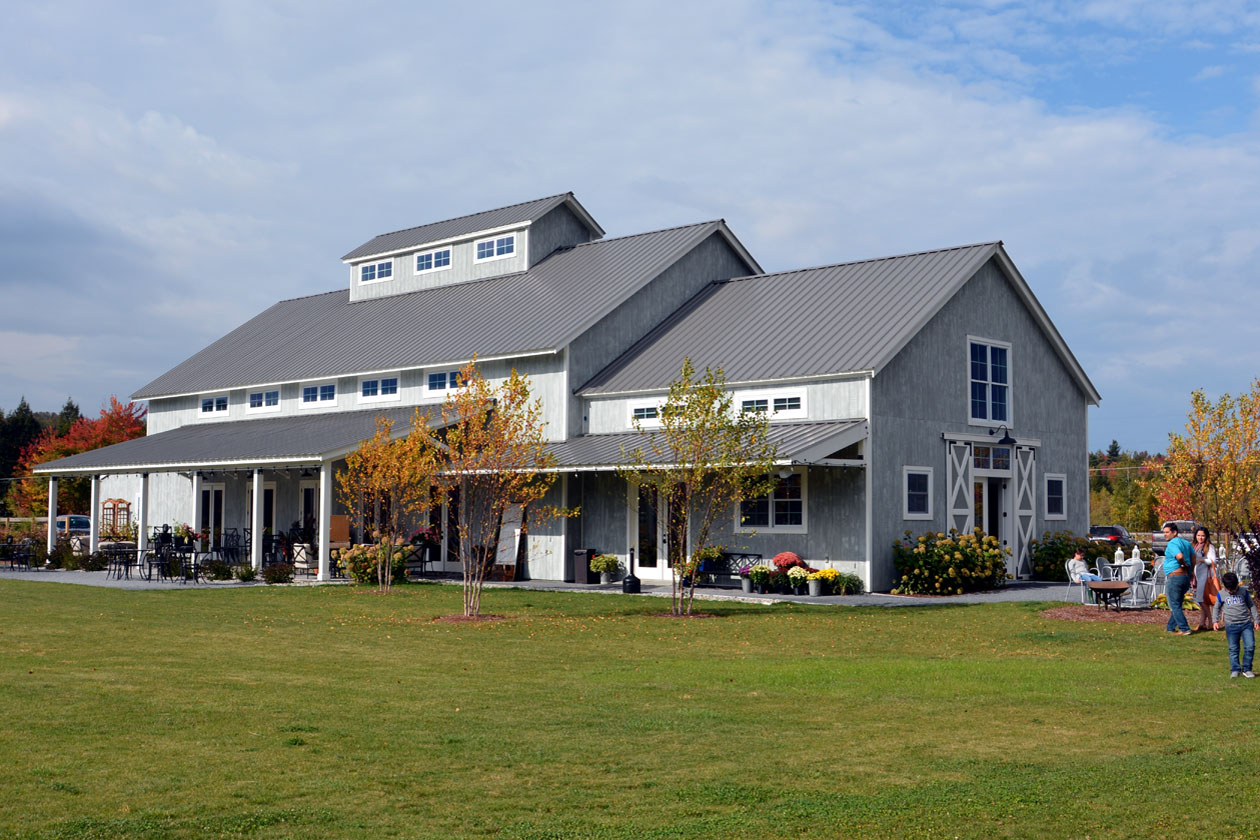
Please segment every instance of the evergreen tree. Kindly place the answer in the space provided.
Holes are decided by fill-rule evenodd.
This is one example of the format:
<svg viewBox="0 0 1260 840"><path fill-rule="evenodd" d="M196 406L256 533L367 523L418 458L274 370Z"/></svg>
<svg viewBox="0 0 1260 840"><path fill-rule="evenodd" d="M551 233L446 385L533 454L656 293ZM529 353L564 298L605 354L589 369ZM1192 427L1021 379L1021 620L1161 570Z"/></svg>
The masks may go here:
<svg viewBox="0 0 1260 840"><path fill-rule="evenodd" d="M1121 450L1117 440L1113 440L1107 450L1107 458L1113 462L1119 459L1121 454Z"/></svg>
<svg viewBox="0 0 1260 840"><path fill-rule="evenodd" d="M80 410L76 403L69 397L68 397L55 422L54 428L56 436L63 436L67 434L74 422L81 418Z"/></svg>

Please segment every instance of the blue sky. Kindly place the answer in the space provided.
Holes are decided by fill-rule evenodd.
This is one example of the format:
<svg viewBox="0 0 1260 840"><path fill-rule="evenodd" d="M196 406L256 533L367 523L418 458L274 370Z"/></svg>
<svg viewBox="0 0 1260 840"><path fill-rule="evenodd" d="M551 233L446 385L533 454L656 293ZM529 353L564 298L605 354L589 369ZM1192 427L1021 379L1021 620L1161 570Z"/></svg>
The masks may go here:
<svg viewBox="0 0 1260 840"><path fill-rule="evenodd" d="M1237 392L1260 370L1260 88L1260 2L962 2L938 4L767 2L460 4L237 2L165 4L30 3L8 2L0 40L0 282L9 315L0 326L0 408L10 410L24 394L36 409L58 409L68 394L88 410L139 387L277 300L337 288L348 280L338 257L375 234L572 189L612 236L723 217L768 271L1001 239L1104 397L1090 415L1090 445L1158 450L1183 423L1191 388Z"/></svg>

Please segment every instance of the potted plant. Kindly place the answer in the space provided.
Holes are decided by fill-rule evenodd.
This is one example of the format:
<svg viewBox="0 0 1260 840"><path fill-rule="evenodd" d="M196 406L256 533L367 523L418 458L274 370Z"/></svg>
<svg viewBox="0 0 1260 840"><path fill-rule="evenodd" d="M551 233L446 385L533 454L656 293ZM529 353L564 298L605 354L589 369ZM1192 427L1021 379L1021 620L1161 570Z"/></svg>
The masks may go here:
<svg viewBox="0 0 1260 840"><path fill-rule="evenodd" d="M833 584L838 575L835 569L827 568L813 572L808 575L807 582L809 595L813 597L818 597L827 594L831 594Z"/></svg>
<svg viewBox="0 0 1260 840"><path fill-rule="evenodd" d="M750 572L752 568L751 564L745 564L738 569L738 575L740 578L742 591L745 593L752 593L752 581L750 577Z"/></svg>
<svg viewBox="0 0 1260 840"><path fill-rule="evenodd" d="M789 585L795 594L800 595L805 593L808 578L810 574L809 570L801 566L793 566L787 570L787 576Z"/></svg>
<svg viewBox="0 0 1260 840"><path fill-rule="evenodd" d="M773 569L769 566L765 564L759 564L752 567L749 571L749 576L754 592L761 594L765 592L771 576Z"/></svg>
<svg viewBox="0 0 1260 840"><path fill-rule="evenodd" d="M605 585L612 583L612 575L620 570L620 560L618 556L613 554L600 554L591 559L590 564L591 570L600 573L600 582Z"/></svg>

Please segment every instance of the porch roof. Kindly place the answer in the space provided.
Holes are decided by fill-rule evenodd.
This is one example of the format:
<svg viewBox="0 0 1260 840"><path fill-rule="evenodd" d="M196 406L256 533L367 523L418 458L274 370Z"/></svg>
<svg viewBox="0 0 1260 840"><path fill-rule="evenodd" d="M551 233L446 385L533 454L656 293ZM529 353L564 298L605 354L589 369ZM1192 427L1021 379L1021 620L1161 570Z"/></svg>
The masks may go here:
<svg viewBox="0 0 1260 840"><path fill-rule="evenodd" d="M34 469L35 474L93 474L179 471L189 469L242 469L263 466L289 466L312 465L349 452L374 433L376 417L383 416L394 421L396 433L405 431L416 407L411 407L278 417L252 420L217 422L196 422L171 430L41 464ZM428 419L431 426L440 426L440 410Z"/></svg>
<svg viewBox="0 0 1260 840"><path fill-rule="evenodd" d="M775 423L770 426L770 439L777 447L777 464L807 464L816 462L867 437L869 427L867 419L847 419L843 420L791 423ZM648 463L664 465L664 459L653 456L639 431L613 434L587 435L551 444L549 450L558 458L557 469L580 471L613 469L624 462L624 453L640 447L644 448Z"/></svg>

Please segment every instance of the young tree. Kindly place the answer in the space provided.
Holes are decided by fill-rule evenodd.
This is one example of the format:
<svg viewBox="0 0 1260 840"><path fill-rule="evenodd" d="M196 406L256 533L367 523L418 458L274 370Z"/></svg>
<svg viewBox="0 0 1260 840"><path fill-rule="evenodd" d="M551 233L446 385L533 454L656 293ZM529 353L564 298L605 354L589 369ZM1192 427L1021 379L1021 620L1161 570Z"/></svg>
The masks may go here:
<svg viewBox="0 0 1260 840"><path fill-rule="evenodd" d="M530 398L528 381L513 370L507 380L494 387L482 377L474 361L460 370L459 388L448 397L443 408L446 416L455 420L447 427L444 440L447 449L443 487L448 492L458 490L459 500L458 532L460 560L463 574L464 616L479 616L483 583L497 553L498 541L512 536L500 533L505 511L518 506L528 514L526 530L568 512L557 507L540 505L555 480L555 456L548 452L541 416L541 402Z"/></svg>
<svg viewBox="0 0 1260 840"><path fill-rule="evenodd" d="M47 514L48 476L31 476L32 469L39 464L141 437L146 434L145 417L148 410L134 402L122 403L111 395L108 408L102 408L97 419L81 418L72 423L65 435L58 435L55 428L50 427L38 435L21 454L14 474L21 476L30 476L12 484L7 498L10 508L23 516L41 516ZM59 509L65 512L90 513L90 483L88 478L65 478L60 481L58 489Z"/></svg>
<svg viewBox="0 0 1260 840"><path fill-rule="evenodd" d="M721 369L707 369L699 379L690 358L685 359L679 377L672 383L666 401L659 411L660 429L647 430L637 424L641 445L623 455L626 462L618 471L630 484L653 489L658 511L666 515L671 538L667 540L667 558L672 568L671 605L674 615L691 614L700 556L721 550L711 542L711 531L718 517L731 515L732 508L746 500L768 495L774 488L775 447L769 440L769 418L766 413L753 411L736 412ZM687 557L687 535L692 537L692 553ZM690 585L681 586L685 577Z"/></svg>
<svg viewBox="0 0 1260 840"><path fill-rule="evenodd" d="M393 421L383 417L377 417L375 434L347 456L347 470L338 475L339 496L352 517L362 522L374 522L372 535L377 543L377 574L380 591L387 592L392 582L395 553L404 541L403 531L412 521L420 518L441 500L431 491L438 478L442 450L429 429L428 416L417 409L414 413L408 434L396 440L393 435Z"/></svg>

